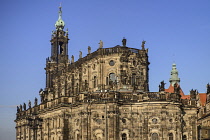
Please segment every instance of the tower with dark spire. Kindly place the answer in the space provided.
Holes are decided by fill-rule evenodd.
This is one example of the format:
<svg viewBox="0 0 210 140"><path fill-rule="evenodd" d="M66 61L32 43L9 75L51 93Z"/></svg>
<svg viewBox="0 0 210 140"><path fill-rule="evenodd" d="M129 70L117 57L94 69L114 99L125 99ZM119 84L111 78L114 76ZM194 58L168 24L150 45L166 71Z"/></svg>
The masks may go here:
<svg viewBox="0 0 210 140"><path fill-rule="evenodd" d="M52 33L51 44L52 49L51 47L51 60L58 63L63 63L67 61L68 61L68 30L64 31L65 23L62 19L62 8L60 5L59 10L59 15L58 19L55 24L56 30L55 29Z"/></svg>

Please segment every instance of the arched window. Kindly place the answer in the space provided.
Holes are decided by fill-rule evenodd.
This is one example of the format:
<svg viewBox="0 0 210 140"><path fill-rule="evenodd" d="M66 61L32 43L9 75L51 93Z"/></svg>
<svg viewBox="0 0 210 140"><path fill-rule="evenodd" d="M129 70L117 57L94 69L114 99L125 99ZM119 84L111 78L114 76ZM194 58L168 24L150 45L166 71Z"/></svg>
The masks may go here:
<svg viewBox="0 0 210 140"><path fill-rule="evenodd" d="M187 136L185 134L183 137L183 140L187 140Z"/></svg>
<svg viewBox="0 0 210 140"><path fill-rule="evenodd" d="M152 136L151 140L158 140L158 134L156 133L152 133L152 134L151 138Z"/></svg>
<svg viewBox="0 0 210 140"><path fill-rule="evenodd" d="M171 133L169 133L169 140L173 140L173 134Z"/></svg>
<svg viewBox="0 0 210 140"><path fill-rule="evenodd" d="M127 140L127 134L123 133L122 136L122 140Z"/></svg>

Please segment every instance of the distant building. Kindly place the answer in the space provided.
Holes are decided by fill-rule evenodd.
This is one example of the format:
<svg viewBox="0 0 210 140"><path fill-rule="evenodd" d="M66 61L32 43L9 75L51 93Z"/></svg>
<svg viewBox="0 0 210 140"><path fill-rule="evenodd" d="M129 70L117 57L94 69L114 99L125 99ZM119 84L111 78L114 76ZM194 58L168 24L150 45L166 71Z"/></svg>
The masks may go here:
<svg viewBox="0 0 210 140"><path fill-rule="evenodd" d="M16 121L16 139L19 140L196 140L200 138L209 138L209 114L210 110L209 105L209 97L210 91L206 94L200 94L195 90L191 90L190 95L185 95L180 87L177 68L174 63L172 67L170 82L170 87L166 90L164 81L161 82L158 92L149 92L149 72L148 49L145 49L145 41L142 42L141 49L131 48L126 45L126 39L122 39L122 46L118 45L114 47L104 48L101 40L99 44L99 48L95 51L91 53L91 47L87 48L88 53L86 57L82 57L82 52L80 52L78 61L74 61L74 55L69 60L68 51L68 30L64 31L65 22L62 19L62 11L60 6L59 13L59 18L55 23L56 30L52 32L51 45L51 56L46 59L46 87L40 90L40 104L36 97L32 106L30 100L27 108L25 103L17 107Z"/></svg>

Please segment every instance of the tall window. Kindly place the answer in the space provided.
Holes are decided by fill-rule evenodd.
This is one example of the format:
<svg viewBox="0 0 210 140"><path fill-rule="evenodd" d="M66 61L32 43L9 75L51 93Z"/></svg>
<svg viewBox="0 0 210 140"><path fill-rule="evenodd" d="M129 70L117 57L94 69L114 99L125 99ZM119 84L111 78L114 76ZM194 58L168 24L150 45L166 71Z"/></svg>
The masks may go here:
<svg viewBox="0 0 210 140"><path fill-rule="evenodd" d="M106 85L109 85L109 79L110 78L106 77Z"/></svg>
<svg viewBox="0 0 210 140"><path fill-rule="evenodd" d="M153 133L152 135L152 139L150 140L158 140L158 134L157 133Z"/></svg>
<svg viewBox="0 0 210 140"><path fill-rule="evenodd" d="M87 80L85 80L85 83L84 88L86 92L88 89L88 85Z"/></svg>
<svg viewBox="0 0 210 140"><path fill-rule="evenodd" d="M127 134L123 133L122 136L122 140L127 140Z"/></svg>
<svg viewBox="0 0 210 140"><path fill-rule="evenodd" d="M63 42L59 42L59 48L60 54L63 54L63 50L64 51L62 46L63 44Z"/></svg>
<svg viewBox="0 0 210 140"><path fill-rule="evenodd" d="M80 92L79 91L79 86L77 82L76 87L76 93Z"/></svg>
<svg viewBox="0 0 210 140"><path fill-rule="evenodd" d="M171 133L169 133L169 140L173 140L173 134Z"/></svg>
<svg viewBox="0 0 210 140"><path fill-rule="evenodd" d="M131 83L133 87L136 83L136 74L132 74Z"/></svg>
<svg viewBox="0 0 210 140"><path fill-rule="evenodd" d="M96 88L96 76L94 76L93 81L93 87Z"/></svg>

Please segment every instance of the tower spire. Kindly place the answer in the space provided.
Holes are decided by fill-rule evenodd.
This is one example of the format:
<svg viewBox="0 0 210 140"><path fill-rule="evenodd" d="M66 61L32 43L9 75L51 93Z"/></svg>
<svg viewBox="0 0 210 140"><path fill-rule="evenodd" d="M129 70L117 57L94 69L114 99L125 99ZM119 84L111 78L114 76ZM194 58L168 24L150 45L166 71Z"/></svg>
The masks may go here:
<svg viewBox="0 0 210 140"><path fill-rule="evenodd" d="M180 82L180 78L178 76L178 70L176 69L176 65L177 64L173 63L171 73L171 78L169 80L170 83L173 87L175 83L179 84Z"/></svg>
<svg viewBox="0 0 210 140"><path fill-rule="evenodd" d="M56 30L63 30L63 29L65 25L65 23L62 19L62 8L60 3L59 10L58 14L59 13L58 19L55 24Z"/></svg>

